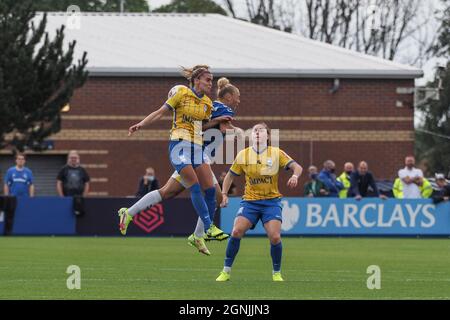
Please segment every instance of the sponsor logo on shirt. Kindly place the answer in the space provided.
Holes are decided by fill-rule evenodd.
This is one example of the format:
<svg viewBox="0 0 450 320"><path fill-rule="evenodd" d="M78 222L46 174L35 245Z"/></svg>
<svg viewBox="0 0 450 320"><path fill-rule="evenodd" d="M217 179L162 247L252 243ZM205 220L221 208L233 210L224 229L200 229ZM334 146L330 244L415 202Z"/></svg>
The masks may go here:
<svg viewBox="0 0 450 320"><path fill-rule="evenodd" d="M271 176L267 176L267 177L249 178L249 181L251 185L262 184L271 184L273 181L273 177Z"/></svg>
<svg viewBox="0 0 450 320"><path fill-rule="evenodd" d="M184 113L182 116L182 122L192 124L194 124L195 119L193 117L185 115Z"/></svg>

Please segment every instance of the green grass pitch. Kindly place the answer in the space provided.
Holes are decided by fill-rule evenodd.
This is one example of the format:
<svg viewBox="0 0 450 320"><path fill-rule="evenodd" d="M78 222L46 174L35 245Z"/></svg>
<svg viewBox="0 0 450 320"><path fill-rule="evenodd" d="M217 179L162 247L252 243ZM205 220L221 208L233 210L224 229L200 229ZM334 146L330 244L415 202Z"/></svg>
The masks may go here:
<svg viewBox="0 0 450 320"><path fill-rule="evenodd" d="M376 238L283 238L283 262L282 269L285 283L275 283L271 281L271 263L268 240L264 238L245 238L241 243L241 249L234 264L231 281L226 283L216 283L215 278L222 269L226 243L208 243L213 256L203 256L187 245L186 238L90 238L58 237L0 237L0 299L223 299L227 300L238 299L450 299L450 239ZM65 283L69 276L66 272L68 265L78 265L81 269L81 290L69 290ZM368 265L378 265L381 269L381 289L369 290L366 286Z"/></svg>

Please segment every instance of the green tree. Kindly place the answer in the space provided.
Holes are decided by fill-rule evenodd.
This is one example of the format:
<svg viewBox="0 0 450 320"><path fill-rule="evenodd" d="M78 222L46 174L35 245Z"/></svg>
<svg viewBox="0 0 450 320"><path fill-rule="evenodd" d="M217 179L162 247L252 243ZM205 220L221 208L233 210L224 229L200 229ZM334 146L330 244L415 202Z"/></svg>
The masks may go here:
<svg viewBox="0 0 450 320"><path fill-rule="evenodd" d="M427 84L427 87L437 88L441 87L439 101L432 101L419 107L417 109L423 113L423 122L420 127L416 129L416 153L419 159L426 163L430 174L437 172L448 172L450 168L450 61L448 61L445 67L438 75L434 81ZM450 3L443 1L446 6L442 12L440 29L437 43L431 48L437 56L450 58Z"/></svg>
<svg viewBox="0 0 450 320"><path fill-rule="evenodd" d="M35 7L37 11L67 11L67 8L71 5L77 5L81 11L88 12L120 12L120 0L51 0L34 0ZM149 12L148 3L144 0L124 0L124 12Z"/></svg>
<svg viewBox="0 0 450 320"><path fill-rule="evenodd" d="M44 139L60 130L60 111L69 101L75 89L81 86L87 80L87 72L85 68L87 61L85 52L77 64L72 64L75 45L75 41L70 42L66 51L64 44L64 26L57 30L55 36L52 40L45 30L47 19L46 15L39 21L35 14L32 0L1 0L0 6L0 149L9 146L22 151L26 148L41 150Z"/></svg>
<svg viewBox="0 0 450 320"><path fill-rule="evenodd" d="M211 0L173 0L170 4L162 6L152 11L154 12L169 13L215 13L225 15L227 15L226 11L222 7Z"/></svg>
<svg viewBox="0 0 450 320"><path fill-rule="evenodd" d="M439 34L437 44L432 47L432 51L438 56L444 56L450 58L450 0L442 0L444 7L442 14L439 18L441 25L439 29Z"/></svg>
<svg viewBox="0 0 450 320"><path fill-rule="evenodd" d="M416 154L419 160L423 161L428 169L428 174L432 174L436 172L440 172L447 173L450 168L450 61L447 65L443 74L439 101L432 101L417 108L423 113L423 122L417 129L415 134L416 140ZM429 87L438 87L438 79L426 85Z"/></svg>

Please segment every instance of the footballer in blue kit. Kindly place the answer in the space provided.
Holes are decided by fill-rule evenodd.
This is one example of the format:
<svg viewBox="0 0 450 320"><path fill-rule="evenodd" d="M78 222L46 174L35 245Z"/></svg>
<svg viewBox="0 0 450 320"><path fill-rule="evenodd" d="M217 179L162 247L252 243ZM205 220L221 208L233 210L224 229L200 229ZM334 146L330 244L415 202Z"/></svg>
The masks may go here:
<svg viewBox="0 0 450 320"><path fill-rule="evenodd" d="M221 102L217 100L213 102L213 109L211 117L211 120L226 117L234 118L236 112L230 107ZM211 146L215 140L214 135L211 140L204 140L203 149L204 147L204 154L208 157L209 153L213 158L215 155L215 148L209 149L208 146ZM226 133L221 130L221 123L219 123L212 128L222 131L222 137L225 137ZM206 161L212 162L212 159L207 158Z"/></svg>

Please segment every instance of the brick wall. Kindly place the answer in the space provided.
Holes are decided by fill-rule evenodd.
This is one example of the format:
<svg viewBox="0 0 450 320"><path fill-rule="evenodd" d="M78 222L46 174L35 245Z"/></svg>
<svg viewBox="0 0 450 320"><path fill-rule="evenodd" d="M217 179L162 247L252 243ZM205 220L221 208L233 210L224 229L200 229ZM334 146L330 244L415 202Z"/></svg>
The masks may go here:
<svg viewBox="0 0 450 320"><path fill-rule="evenodd" d="M280 146L306 168L312 162L320 167L325 159L334 159L340 172L344 162L366 160L377 178L393 178L403 163L404 154L413 153L413 96L396 94L397 87L414 87L414 80L380 80L340 79L340 90L333 94L328 93L333 84L333 79L263 79L237 78L231 80L241 90L241 102L235 124L245 129L260 121L264 121L272 128L280 128ZM172 85L185 82L180 78L90 78L83 88L79 89L72 100L70 111L63 116L63 130L54 137L56 150L82 149L95 152L81 154L82 162L90 164L89 171L93 179L92 192L99 195L122 196L135 194L139 177L147 166L154 166L161 184L165 183L173 171L168 161L167 145L170 116L128 139L127 130L130 125L137 122L162 104ZM282 174L281 191L286 195L299 194L302 190L289 191L284 187L288 174ZM218 165L213 168L216 173L228 168L224 165ZM396 100L402 100L404 107L396 107ZM304 176L301 185L306 181Z"/></svg>

